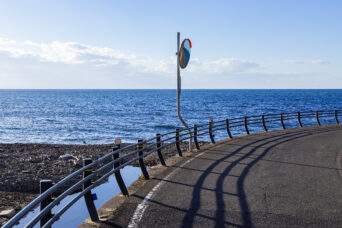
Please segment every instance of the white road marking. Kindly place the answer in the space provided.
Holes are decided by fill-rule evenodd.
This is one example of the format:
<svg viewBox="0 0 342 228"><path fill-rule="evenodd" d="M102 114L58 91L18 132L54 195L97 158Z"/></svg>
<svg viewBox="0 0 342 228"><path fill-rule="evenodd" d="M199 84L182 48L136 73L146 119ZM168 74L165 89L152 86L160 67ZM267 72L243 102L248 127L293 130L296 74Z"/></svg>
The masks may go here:
<svg viewBox="0 0 342 228"><path fill-rule="evenodd" d="M146 196L142 201L137 207L134 213L128 226L130 228L134 228L138 227L138 225L142 218L144 213L148 206L148 201L150 201L155 193L156 193L165 182L164 180L169 180L174 174L178 169L183 167L190 162L196 158L204 154L206 152L203 152L190 159L185 162L169 174L161 181L155 186L153 188Z"/></svg>

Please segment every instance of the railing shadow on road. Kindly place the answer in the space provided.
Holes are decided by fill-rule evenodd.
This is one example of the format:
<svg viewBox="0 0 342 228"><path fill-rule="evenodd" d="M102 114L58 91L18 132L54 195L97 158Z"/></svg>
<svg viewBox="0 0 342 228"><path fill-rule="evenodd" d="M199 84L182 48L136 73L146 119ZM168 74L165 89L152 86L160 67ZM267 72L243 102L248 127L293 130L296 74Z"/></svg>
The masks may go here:
<svg viewBox="0 0 342 228"><path fill-rule="evenodd" d="M239 178L237 180L237 195L239 200L241 211L241 215L243 222L242 226L252 227L253 225L250 211L243 185L246 178L251 168L258 162L273 148L280 145L300 138L316 134L342 129L338 128L335 129L314 129L303 131L299 133L289 133L281 134L271 141L267 141L269 138L258 140L246 145L242 146L214 163L207 170L211 170L215 167L222 161L239 153L244 149L250 146L261 142L266 141L250 149L250 151L242 155L230 164L226 168L219 177L216 184L216 201L217 205L216 216L216 227L222 227L225 223L230 221L225 221L225 215L226 209L223 198L223 187L224 179L235 166L245 159L250 158L251 155L258 150L264 150L253 159L242 171ZM192 224L196 213L198 211L200 204L200 193L204 180L209 173L205 171L196 183L192 198L191 207L184 217L182 227L188 227ZM266 145L270 145L264 149Z"/></svg>
<svg viewBox="0 0 342 228"><path fill-rule="evenodd" d="M335 168L325 167L307 164L302 164L289 162L275 161L267 159L263 159L272 149L282 144L287 143L305 137L316 134L342 130L341 128L336 127L322 128L302 130L299 132L279 132L278 134L255 140L245 145L241 145L228 154L223 151L215 147L208 149L207 154L214 153L224 156L216 160L206 158L202 156L195 158L200 159L212 160L213 162L204 170L174 165L170 167L199 172L202 173L194 185L171 180L167 180L155 178L156 180L166 182L170 184L181 185L193 188L191 201L189 210L165 204L156 200L149 199L149 202L184 212L184 215L181 226L184 227L192 227L196 217L205 218L214 221L216 227L222 227L226 225L241 227L253 227L253 220L244 187L244 183L251 169L260 161L277 162L290 165L298 165L317 168L328 169L333 169ZM216 202L216 208L215 217L199 213L201 205L201 191L204 190L215 192ZM240 224L235 221L229 221L225 218L229 216L229 208L225 207L224 196L237 197L240 208ZM237 193L224 192L224 179L229 176L236 178ZM216 182L216 188L212 188L204 187L204 182L211 174L219 175ZM249 161L242 164L246 166L241 171L239 175L230 173L232 169L245 160ZM220 164L228 164L222 172L212 171ZM232 161L225 161L229 158L236 158ZM141 196L133 195L138 198L142 198ZM235 141L228 141L227 143L233 143ZM258 155L254 153L258 151Z"/></svg>

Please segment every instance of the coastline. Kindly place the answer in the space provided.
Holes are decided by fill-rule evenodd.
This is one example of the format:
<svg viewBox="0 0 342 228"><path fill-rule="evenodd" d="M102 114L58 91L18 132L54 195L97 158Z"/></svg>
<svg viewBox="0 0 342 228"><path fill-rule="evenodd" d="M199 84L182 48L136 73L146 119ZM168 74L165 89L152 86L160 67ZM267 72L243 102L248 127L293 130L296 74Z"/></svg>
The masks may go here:
<svg viewBox="0 0 342 228"><path fill-rule="evenodd" d="M0 144L0 196L2 199L0 202L0 211L9 209L13 209L17 212L39 195L39 183L41 179L50 179L56 183L75 171L82 167L83 159L88 158L95 160L111 152L114 144L73 145L71 144L33 144L29 143L25 144L21 143L6 144ZM160 163L156 152L144 158L146 166L151 167ZM165 159L176 155L177 153L175 146L165 147L162 152ZM186 151L188 147L188 143L184 141L181 145L182 151ZM8 220L8 218L0 217L0 225ZM122 147L129 145L129 143L122 143ZM120 154L131 152L131 150L121 152ZM138 162L134 162L132 166L138 166ZM206 142L200 142L201 145L206 144Z"/></svg>

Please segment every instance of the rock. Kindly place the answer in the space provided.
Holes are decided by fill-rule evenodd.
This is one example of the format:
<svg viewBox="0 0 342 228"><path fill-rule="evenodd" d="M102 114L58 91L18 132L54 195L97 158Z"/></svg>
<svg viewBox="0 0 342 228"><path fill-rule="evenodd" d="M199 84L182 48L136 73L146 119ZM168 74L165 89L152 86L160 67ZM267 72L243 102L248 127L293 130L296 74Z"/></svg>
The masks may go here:
<svg viewBox="0 0 342 228"><path fill-rule="evenodd" d="M41 161L41 159L37 158L31 158L31 157L27 160L31 163L40 163Z"/></svg>
<svg viewBox="0 0 342 228"><path fill-rule="evenodd" d="M57 155L51 155L50 158L51 160L55 160L58 159L59 156Z"/></svg>
<svg viewBox="0 0 342 228"><path fill-rule="evenodd" d="M50 157L48 155L44 155L41 157L41 161L46 161L50 160Z"/></svg>
<svg viewBox="0 0 342 228"><path fill-rule="evenodd" d="M70 154L63 154L65 155L61 155L60 158L66 160L75 159L73 160L78 160L78 158Z"/></svg>
<svg viewBox="0 0 342 228"><path fill-rule="evenodd" d="M4 210L0 212L0 217L5 217L10 218L15 215L15 209L7 209L9 210Z"/></svg>

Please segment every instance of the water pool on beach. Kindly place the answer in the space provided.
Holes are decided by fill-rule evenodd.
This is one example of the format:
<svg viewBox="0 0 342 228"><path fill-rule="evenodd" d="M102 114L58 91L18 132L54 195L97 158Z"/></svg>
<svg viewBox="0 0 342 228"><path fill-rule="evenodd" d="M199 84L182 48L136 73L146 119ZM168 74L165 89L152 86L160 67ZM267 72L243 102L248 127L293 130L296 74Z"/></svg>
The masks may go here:
<svg viewBox="0 0 342 228"><path fill-rule="evenodd" d="M0 90L0 143L44 143L81 144L85 142L89 144L105 144L112 143L114 138L120 138L125 142L135 142L140 138L147 138L154 137L156 133L165 133L182 126L177 116L176 103L176 90ZM183 90L181 100L181 110L183 117L189 125L207 123L211 116L216 120L220 120L248 115L257 115L273 113L319 110L330 110L339 109L342 102L342 90ZM244 127L231 130L234 135L244 134ZM215 132L216 139L227 137L225 131ZM294 127L298 125L296 121L288 121L288 127ZM251 128L251 132L261 130L261 126L255 128ZM314 124L314 121L304 121L304 125ZM323 123L333 123L334 119L323 121ZM281 123L276 123L273 128L279 128ZM209 141L208 136L201 139Z"/></svg>
<svg viewBox="0 0 342 228"><path fill-rule="evenodd" d="M55 228L60 228L71 227L76 227L82 223L89 216L83 196L81 199L76 202L73 206L69 208L53 226ZM95 205L98 210L101 206L116 195L120 193L120 190L115 179L114 175L111 175L106 183L101 184L91 191L97 194L97 200L95 200ZM141 170L139 167L127 166L120 170L124 180L124 181L127 186L131 185L134 181L138 179L141 174ZM18 225L13 227L23 227L23 224L27 224L33 217L35 215L39 212L39 208L36 208L33 212L29 213L25 218L24 217ZM63 200L59 205L52 210L52 213L59 211L69 200L73 198L73 195L70 195ZM40 227L39 223L34 227Z"/></svg>

